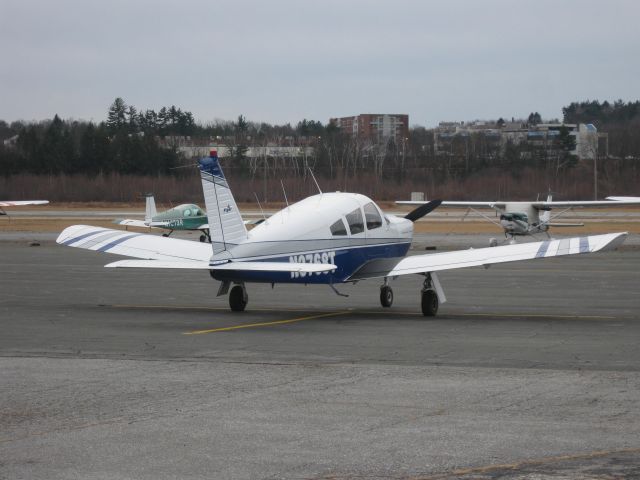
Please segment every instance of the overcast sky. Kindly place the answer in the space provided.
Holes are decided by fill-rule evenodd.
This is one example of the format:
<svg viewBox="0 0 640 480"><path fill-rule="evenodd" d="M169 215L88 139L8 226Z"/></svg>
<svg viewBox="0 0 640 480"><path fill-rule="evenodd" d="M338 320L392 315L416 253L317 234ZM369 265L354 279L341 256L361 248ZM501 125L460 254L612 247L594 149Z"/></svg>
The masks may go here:
<svg viewBox="0 0 640 480"><path fill-rule="evenodd" d="M411 125L435 126L440 121L525 117L536 110L545 118L561 118L561 108L575 100L640 100L640 2L636 0L541 0L535 1L501 0L384 1L336 0L309 1L299 0L196 0L192 1L134 0L0 0L0 118L8 121L50 118L56 113L65 118L104 120L109 106L117 96L140 109L174 105L194 113L197 120L234 119L241 113L250 120L274 123L296 122L304 118L327 122L330 117L367 113L409 113Z"/></svg>

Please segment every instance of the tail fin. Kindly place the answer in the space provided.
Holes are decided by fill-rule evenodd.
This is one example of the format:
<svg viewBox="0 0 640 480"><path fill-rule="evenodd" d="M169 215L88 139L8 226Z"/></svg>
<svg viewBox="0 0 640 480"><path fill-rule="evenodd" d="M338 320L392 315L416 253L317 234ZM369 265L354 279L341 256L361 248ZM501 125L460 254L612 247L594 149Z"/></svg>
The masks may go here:
<svg viewBox="0 0 640 480"><path fill-rule="evenodd" d="M149 223L157 214L155 202L153 194L146 194L145 222Z"/></svg>
<svg viewBox="0 0 640 480"><path fill-rule="evenodd" d="M220 166L216 151L212 151L209 157L205 157L199 160L199 165L208 219L210 236L214 255L229 249L245 240L247 236L247 231L231 191Z"/></svg>
<svg viewBox="0 0 640 480"><path fill-rule="evenodd" d="M547 224L550 222L551 218L551 211L549 210L545 210L539 217L541 225L542 224ZM552 195L550 192L547 197L547 202L551 202L552 200Z"/></svg>

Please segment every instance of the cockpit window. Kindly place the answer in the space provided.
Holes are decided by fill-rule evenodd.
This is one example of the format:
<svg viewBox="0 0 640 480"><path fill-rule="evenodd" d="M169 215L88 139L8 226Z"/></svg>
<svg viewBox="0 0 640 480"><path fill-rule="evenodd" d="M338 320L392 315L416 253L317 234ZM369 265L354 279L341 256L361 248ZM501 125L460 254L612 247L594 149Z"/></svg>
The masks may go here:
<svg viewBox="0 0 640 480"><path fill-rule="evenodd" d="M524 213L505 213L500 216L501 221L502 220L509 221L517 221L528 222L528 216Z"/></svg>
<svg viewBox="0 0 640 480"><path fill-rule="evenodd" d="M346 236L347 232L346 227L342 219L339 219L339 220L332 224L330 228L332 236Z"/></svg>
<svg viewBox="0 0 640 480"><path fill-rule="evenodd" d="M362 214L360 208L358 208L346 215L347 222L348 222L351 235L355 235L364 231L364 224Z"/></svg>
<svg viewBox="0 0 640 480"><path fill-rule="evenodd" d="M382 226L382 219L376 207L372 201L364 206L364 212L366 221L367 229L372 230L378 228Z"/></svg>
<svg viewBox="0 0 640 480"><path fill-rule="evenodd" d="M185 209L183 213L184 217L189 217L191 214L191 210L189 209Z"/></svg>

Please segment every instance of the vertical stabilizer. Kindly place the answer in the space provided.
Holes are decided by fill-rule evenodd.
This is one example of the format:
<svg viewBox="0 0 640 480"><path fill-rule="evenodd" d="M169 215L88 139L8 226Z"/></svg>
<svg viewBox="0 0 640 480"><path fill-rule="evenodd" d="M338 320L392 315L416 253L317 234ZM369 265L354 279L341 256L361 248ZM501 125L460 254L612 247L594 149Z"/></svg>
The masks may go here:
<svg viewBox="0 0 640 480"><path fill-rule="evenodd" d="M222 171L216 152L212 151L210 156L199 159L199 165L208 219L210 236L214 255L229 249L247 239L247 231L228 184Z"/></svg>
<svg viewBox="0 0 640 480"><path fill-rule="evenodd" d="M150 223L157 213L155 202L153 194L147 194L146 196L145 223Z"/></svg>

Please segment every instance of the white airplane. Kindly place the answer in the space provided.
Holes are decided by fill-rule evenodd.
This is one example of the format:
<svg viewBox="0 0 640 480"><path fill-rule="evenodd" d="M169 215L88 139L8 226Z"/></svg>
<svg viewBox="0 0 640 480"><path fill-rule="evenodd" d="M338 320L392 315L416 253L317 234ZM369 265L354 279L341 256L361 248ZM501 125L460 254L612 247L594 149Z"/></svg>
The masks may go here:
<svg viewBox="0 0 640 480"><path fill-rule="evenodd" d="M424 276L421 292L422 313L432 317L446 298L436 272L446 270L516 261L596 252L614 249L624 241L627 233L617 233L496 247L417 255L405 257L412 242L413 222L436 207L440 201L434 201L416 209L404 218L383 213L375 203L364 195L338 192L313 195L276 213L248 232L216 156L212 151L211 156L201 159L199 163L210 227L212 244L82 225L68 227L57 237L57 243L68 246L136 258L108 263L108 267L208 270L211 276L221 282L217 296L229 293L229 303L232 311L245 310L248 299L245 285L249 283L326 284L339 294L335 285L369 279L382 279L380 302L384 308L393 304L393 292L388 281L401 275L416 274Z"/></svg>
<svg viewBox="0 0 640 480"><path fill-rule="evenodd" d="M7 215L6 210L5 212L4 207L20 206L35 205L42 205L50 203L48 200L25 200L23 201L0 201L0 215Z"/></svg>
<svg viewBox="0 0 640 480"><path fill-rule="evenodd" d="M582 227L585 223L565 223L553 222L554 219L575 208L590 207L616 207L628 205L640 205L640 198L628 197L617 197L620 201L614 201L610 199L603 201L553 201L550 194L546 201L525 202L485 201L443 201L440 206L448 207L466 208L500 227L504 230L505 236L512 244L515 240L515 236L534 236L544 232L549 239L548 231L550 227ZM493 208L499 215L499 222L478 210L480 208ZM395 204L408 205L420 205L427 202L415 201L396 201ZM551 217L551 209L564 209L557 214ZM496 239L491 239L490 246L498 245Z"/></svg>

